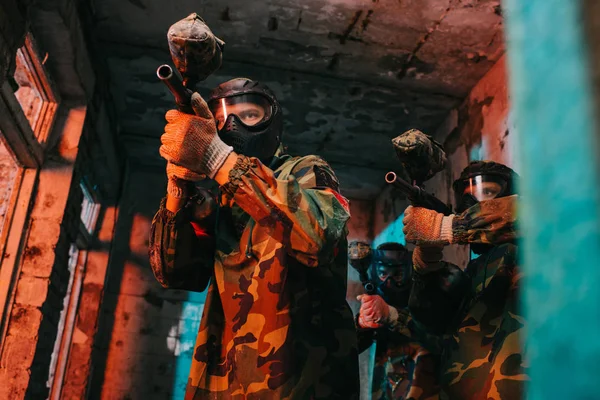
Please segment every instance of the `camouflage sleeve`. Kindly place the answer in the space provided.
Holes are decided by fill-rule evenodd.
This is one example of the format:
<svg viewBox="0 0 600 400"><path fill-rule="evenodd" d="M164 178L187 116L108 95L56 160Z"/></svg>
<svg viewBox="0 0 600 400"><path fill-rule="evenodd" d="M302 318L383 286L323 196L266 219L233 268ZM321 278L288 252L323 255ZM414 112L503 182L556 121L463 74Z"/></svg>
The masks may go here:
<svg viewBox="0 0 600 400"><path fill-rule="evenodd" d="M335 250L338 243L346 234L346 223L350 216L348 201L340 195L336 176L328 164L317 156L303 157L297 161L289 176L284 179L278 179L275 173L255 158L251 158L240 155L229 175L229 181L221 189L232 198L234 202L252 217L260 227L269 230L269 234L282 242L288 254L309 267L330 263L335 256Z"/></svg>
<svg viewBox="0 0 600 400"><path fill-rule="evenodd" d="M215 245L213 236L206 233L200 224L191 222L189 204L176 213L171 212L165 208L166 199L162 200L160 208L153 218L149 242L149 259L155 277L164 288L174 288L200 292L205 290L211 277L214 260Z"/></svg>
<svg viewBox="0 0 600 400"><path fill-rule="evenodd" d="M440 389L439 375L440 373L440 358L439 354L433 354L423 348L418 348L413 358L415 362L413 372L411 384L409 391L406 395L406 400L434 400L439 399Z"/></svg>
<svg viewBox="0 0 600 400"><path fill-rule="evenodd" d="M441 354L443 343L443 337L429 333L426 329L415 320L413 318L407 309L397 309L398 313L398 319L396 323L389 328L394 332L400 334L414 341L419 343L430 352L436 354Z"/></svg>
<svg viewBox="0 0 600 400"><path fill-rule="evenodd" d="M518 236L516 225L516 209L517 195L516 195L491 200L483 201L471 207L459 215L456 215L453 221L453 242L460 244L479 243L500 244L516 240Z"/></svg>

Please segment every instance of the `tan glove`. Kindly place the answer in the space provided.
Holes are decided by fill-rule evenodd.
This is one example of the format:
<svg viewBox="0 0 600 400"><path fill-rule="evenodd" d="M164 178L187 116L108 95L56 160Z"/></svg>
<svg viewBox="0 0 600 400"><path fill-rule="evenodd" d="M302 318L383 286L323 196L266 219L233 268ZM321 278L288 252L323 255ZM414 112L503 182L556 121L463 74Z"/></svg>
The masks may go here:
<svg viewBox="0 0 600 400"><path fill-rule="evenodd" d="M433 272L442 268L446 265L442 262L442 254L443 246L417 246L413 251L412 255L413 267L416 272L423 273Z"/></svg>
<svg viewBox="0 0 600 400"><path fill-rule="evenodd" d="M199 180L199 175L206 175L212 179L233 150L231 146L226 145L218 136L214 119L206 103L198 93L193 93L191 100L192 107L197 115L191 115L175 110L169 110L165 117L168 123L165 127L165 132L161 137L160 155L170 163L181 169L171 167L168 173L177 178L187 180Z"/></svg>
<svg viewBox="0 0 600 400"><path fill-rule="evenodd" d="M418 245L447 245L451 243L453 238L452 231L452 222L455 215L446 216L435 211L420 207L410 206L405 210L403 222L404 225L403 230L407 242L412 242Z"/></svg>
<svg viewBox="0 0 600 400"><path fill-rule="evenodd" d="M204 179L204 176L195 173L183 167L167 162L166 172L168 180L167 189L167 193L171 196L179 199L188 197L188 186L189 182L196 182Z"/></svg>

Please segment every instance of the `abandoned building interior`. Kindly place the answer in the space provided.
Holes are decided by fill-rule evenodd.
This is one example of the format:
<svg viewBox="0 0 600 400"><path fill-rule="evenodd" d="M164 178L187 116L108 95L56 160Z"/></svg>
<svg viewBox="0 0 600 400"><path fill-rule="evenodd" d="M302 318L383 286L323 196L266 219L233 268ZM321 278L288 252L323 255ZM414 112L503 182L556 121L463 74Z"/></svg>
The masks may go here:
<svg viewBox="0 0 600 400"><path fill-rule="evenodd" d="M284 144L292 155L317 154L328 162L339 178L341 194L350 200L349 240L363 240L375 245L391 241L404 242L402 216L410 201L383 180L387 172L402 169L391 145L391 139L415 127L441 142L448 157L447 168L425 183L425 189L446 203L453 204L452 183L471 160L491 160L508 165L524 177L523 224L525 235L524 265L540 280L527 284L527 307L542 301L531 329L532 366L539 366L532 389L544 394L551 379L561 379L555 352L544 354L538 348L560 342L573 344L575 333L540 334L543 328L573 326L576 317L565 310L567 304L597 312L600 274L591 267L600 260L596 144L598 70L598 45L583 38L600 37L599 7L592 2L556 1L564 11L548 10L547 1L532 0L522 9L517 0L360 0L180 1L169 3L153 0L1 0L0 13L0 399L183 399L206 294L162 288L153 275L148 257L150 226L166 189L165 161L158 153L167 110L174 108L173 96L155 74L157 66L171 62L167 40L168 26L196 11L225 43L222 68L197 85L202 95L224 81L241 76L264 82L276 93L284 112ZM581 397L593 382L584 366L597 365L597 345L565 356L578 372ZM355 314L361 305L356 297L364 291L357 272L349 267L347 300ZM448 246L443 255L463 268L471 257L469 246ZM369 351L360 355L361 399L369 398ZM581 327L579 334L591 341L600 325L596 319ZM577 196L571 199L566 193L572 181L577 181ZM576 265L583 272L576 278L564 278ZM558 118L564 107L576 109L571 117ZM560 83L567 76L577 84ZM586 210L573 217L572 209ZM549 43L560 35L559 45Z"/></svg>

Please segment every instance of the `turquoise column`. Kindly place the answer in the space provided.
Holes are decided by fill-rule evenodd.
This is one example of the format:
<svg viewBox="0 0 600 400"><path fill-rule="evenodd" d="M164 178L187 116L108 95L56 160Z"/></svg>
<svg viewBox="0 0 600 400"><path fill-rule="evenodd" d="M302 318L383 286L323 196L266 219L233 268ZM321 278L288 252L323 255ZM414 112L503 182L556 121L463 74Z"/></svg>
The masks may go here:
<svg viewBox="0 0 600 400"><path fill-rule="evenodd" d="M505 8L510 87L516 126L519 132L518 155L522 179L519 217L524 238L521 247L523 271L525 275L524 294L524 310L527 323L526 346L532 379L528 387L528 399L585 399L598 398L600 354L600 244L598 159L589 62L584 34L582 2L577 0L505 0Z"/></svg>
<svg viewBox="0 0 600 400"><path fill-rule="evenodd" d="M207 290L201 293L193 292L189 292L187 301L182 303L182 310L180 318L177 349L179 350L175 367L173 388L171 396L171 400L179 400L184 399L193 356L195 348L196 339L204 306L206 300Z"/></svg>

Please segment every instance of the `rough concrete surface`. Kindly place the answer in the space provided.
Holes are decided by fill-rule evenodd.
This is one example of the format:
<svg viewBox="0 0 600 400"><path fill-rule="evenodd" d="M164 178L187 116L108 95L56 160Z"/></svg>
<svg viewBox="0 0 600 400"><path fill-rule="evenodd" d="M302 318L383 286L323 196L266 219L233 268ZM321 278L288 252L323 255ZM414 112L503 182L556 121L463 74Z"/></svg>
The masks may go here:
<svg viewBox="0 0 600 400"><path fill-rule="evenodd" d="M498 0L410 0L406 1L362 0L278 0L259 2L232 0L224 2L186 0L168 6L156 0L108 1L95 3L94 32L110 66L113 96L119 113L121 134L129 139L132 146L127 146L136 159L144 163L157 158L158 139L164 125L163 113L174 105L171 96L155 76L156 66L170 61L167 49L166 32L171 24L192 12L198 12L216 34L226 41L224 65L217 75L210 77L201 87L202 92L231 77L246 76L264 81L274 89L284 107L286 121L284 139L291 153L303 154L316 153L346 173L341 183L353 197L373 199L384 186L383 179L370 186L364 186L366 175L362 169L386 169L396 165L388 140L410 127L429 131L435 129L503 53L501 8Z"/></svg>

